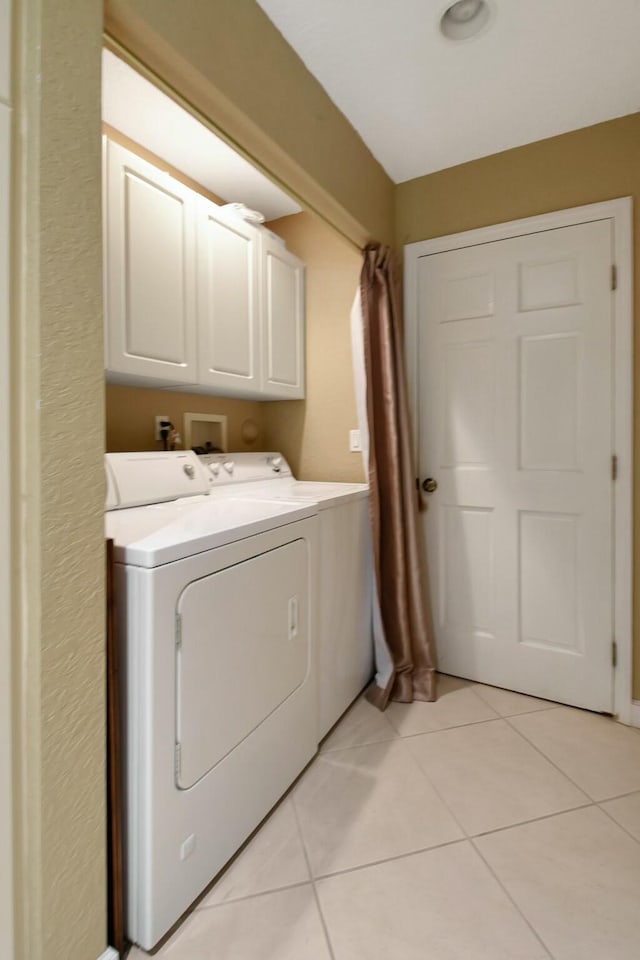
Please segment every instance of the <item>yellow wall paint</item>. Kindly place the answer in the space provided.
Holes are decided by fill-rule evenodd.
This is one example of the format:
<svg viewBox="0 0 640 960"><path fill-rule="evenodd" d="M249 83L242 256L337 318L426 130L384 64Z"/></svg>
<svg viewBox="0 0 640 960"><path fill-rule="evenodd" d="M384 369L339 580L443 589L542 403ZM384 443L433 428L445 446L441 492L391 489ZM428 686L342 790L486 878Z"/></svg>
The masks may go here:
<svg viewBox="0 0 640 960"><path fill-rule="evenodd" d="M15 766L17 882L17 955L20 960L96 960L106 947L104 579L103 513L104 495L104 438L101 229L100 70L102 10L101 0L27 0L15 6L19 21L15 42L17 122L15 126L14 189L16 234L14 238L12 343L13 407L12 413L13 489L16 535L13 550L17 704Z"/></svg>
<svg viewBox="0 0 640 960"><path fill-rule="evenodd" d="M634 233L637 245L640 235L640 113L628 116L477 160L399 185L397 192L396 236L398 245L570 207L625 196L634 197ZM640 626L637 616L640 604L640 497L637 491L635 500L634 547L635 622L634 643L634 697L640 699ZM640 256L635 252L635 376L640 375ZM640 478L640 390L635 391L635 476Z"/></svg>
<svg viewBox="0 0 640 960"><path fill-rule="evenodd" d="M393 234L394 185L355 131L254 0L183 0L179 4L168 0L106 0L105 21L107 33L174 88L278 180L302 199L304 207L317 210L361 245L369 238L392 242Z"/></svg>
<svg viewBox="0 0 640 960"><path fill-rule="evenodd" d="M361 454L348 451L348 430L357 426L353 379L350 331L350 311L360 275L362 257L333 230L311 213L303 213L272 222L268 226L285 239L290 250L304 261L306 266L306 399L299 401L281 401L265 404L267 448L282 450L299 479L307 479L361 482L364 478Z"/></svg>
<svg viewBox="0 0 640 960"><path fill-rule="evenodd" d="M166 414L183 437L183 416L185 412L227 415L228 447L229 451L263 450L266 446L264 403L227 398L108 384L106 388L106 448L108 452L158 449L159 445L154 438L155 416ZM248 420L253 421L259 430L255 443L248 444L243 441L241 434L242 425Z"/></svg>

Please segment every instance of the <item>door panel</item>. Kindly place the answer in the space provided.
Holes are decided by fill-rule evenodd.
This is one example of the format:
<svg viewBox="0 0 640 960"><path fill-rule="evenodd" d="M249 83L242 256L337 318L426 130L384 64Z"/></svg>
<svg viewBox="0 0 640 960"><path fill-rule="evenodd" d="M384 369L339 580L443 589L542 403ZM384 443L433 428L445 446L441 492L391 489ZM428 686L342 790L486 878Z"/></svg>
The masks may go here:
<svg viewBox="0 0 640 960"><path fill-rule="evenodd" d="M200 198L198 205L198 314L199 382L216 388L225 393L258 393L260 374L258 367L259 337L258 317L257 260L258 233L252 226L237 218L227 217L212 203Z"/></svg>
<svg viewBox="0 0 640 960"><path fill-rule="evenodd" d="M610 221L599 221L422 257L418 266L419 341L419 450L421 475L437 478L438 485L423 514L433 595L440 667L444 672L602 711L611 710L612 568L612 321L610 279L612 244Z"/></svg>
<svg viewBox="0 0 640 960"><path fill-rule="evenodd" d="M272 239L266 231L261 235L262 304L263 308L262 327L262 346L263 350L262 389L265 396L275 399L299 399L304 397L305 377L304 335L305 331L304 282L304 267L301 261L289 252L283 244Z"/></svg>
<svg viewBox="0 0 640 960"><path fill-rule="evenodd" d="M192 192L174 179L117 144L107 140L105 153L107 169L105 229L107 368L109 372L182 383L195 383L195 234Z"/></svg>
<svg viewBox="0 0 640 960"><path fill-rule="evenodd" d="M181 642L177 650L177 720L176 741L180 746L181 764L177 779L179 787L187 789L202 778L304 682L310 666L308 624L308 558L306 541L296 540L259 556L227 568L188 585L179 598L177 612L181 619Z"/></svg>

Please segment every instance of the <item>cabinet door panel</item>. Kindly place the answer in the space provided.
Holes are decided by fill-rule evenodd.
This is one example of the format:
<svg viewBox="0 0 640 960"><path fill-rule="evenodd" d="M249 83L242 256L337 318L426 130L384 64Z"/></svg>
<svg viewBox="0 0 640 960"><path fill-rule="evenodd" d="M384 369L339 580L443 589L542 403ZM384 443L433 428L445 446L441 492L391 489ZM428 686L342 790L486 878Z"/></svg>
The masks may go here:
<svg viewBox="0 0 640 960"><path fill-rule="evenodd" d="M199 382L215 388L224 393L255 395L259 389L258 351L259 347L256 249L258 234L252 226L236 218L228 218L213 204L203 200L198 203L198 324Z"/></svg>
<svg viewBox="0 0 640 960"><path fill-rule="evenodd" d="M107 367L111 372L192 384L195 380L195 234L193 193L161 171L110 141L107 145L107 232L106 245L108 354Z"/></svg>
<svg viewBox="0 0 640 960"><path fill-rule="evenodd" d="M304 265L282 245L267 234L262 234L262 318L263 348L262 367L263 375L262 388L265 395L272 398L292 399L304 397Z"/></svg>

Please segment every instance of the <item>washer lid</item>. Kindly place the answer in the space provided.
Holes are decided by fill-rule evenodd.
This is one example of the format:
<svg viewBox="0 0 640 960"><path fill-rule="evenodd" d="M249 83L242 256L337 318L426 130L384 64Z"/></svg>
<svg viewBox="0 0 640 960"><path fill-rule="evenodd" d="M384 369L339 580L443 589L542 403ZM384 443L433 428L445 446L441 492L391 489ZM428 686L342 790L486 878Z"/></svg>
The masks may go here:
<svg viewBox="0 0 640 960"><path fill-rule="evenodd" d="M316 514L316 504L251 500L203 496L125 510L115 510L106 514L106 537L114 540L114 556L117 561L136 566L151 568L188 557Z"/></svg>
<svg viewBox="0 0 640 960"><path fill-rule="evenodd" d="M327 508L352 499L360 499L368 496L369 488L367 484L340 482L300 481L287 477L282 478L248 483L243 485L241 490L235 491L236 496L251 498L312 502L317 503L319 509ZM214 498L219 491L212 491Z"/></svg>

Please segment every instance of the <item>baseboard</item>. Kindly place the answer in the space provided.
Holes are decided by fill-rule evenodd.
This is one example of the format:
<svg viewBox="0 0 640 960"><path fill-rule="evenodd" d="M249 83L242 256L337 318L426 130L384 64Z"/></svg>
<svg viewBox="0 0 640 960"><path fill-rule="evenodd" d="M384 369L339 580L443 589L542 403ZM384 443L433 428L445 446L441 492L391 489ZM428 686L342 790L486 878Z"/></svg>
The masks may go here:
<svg viewBox="0 0 640 960"><path fill-rule="evenodd" d="M119 953L112 947L108 947L102 955L97 960L119 960Z"/></svg>
<svg viewBox="0 0 640 960"><path fill-rule="evenodd" d="M630 725L640 728L640 700L633 700L631 704Z"/></svg>

